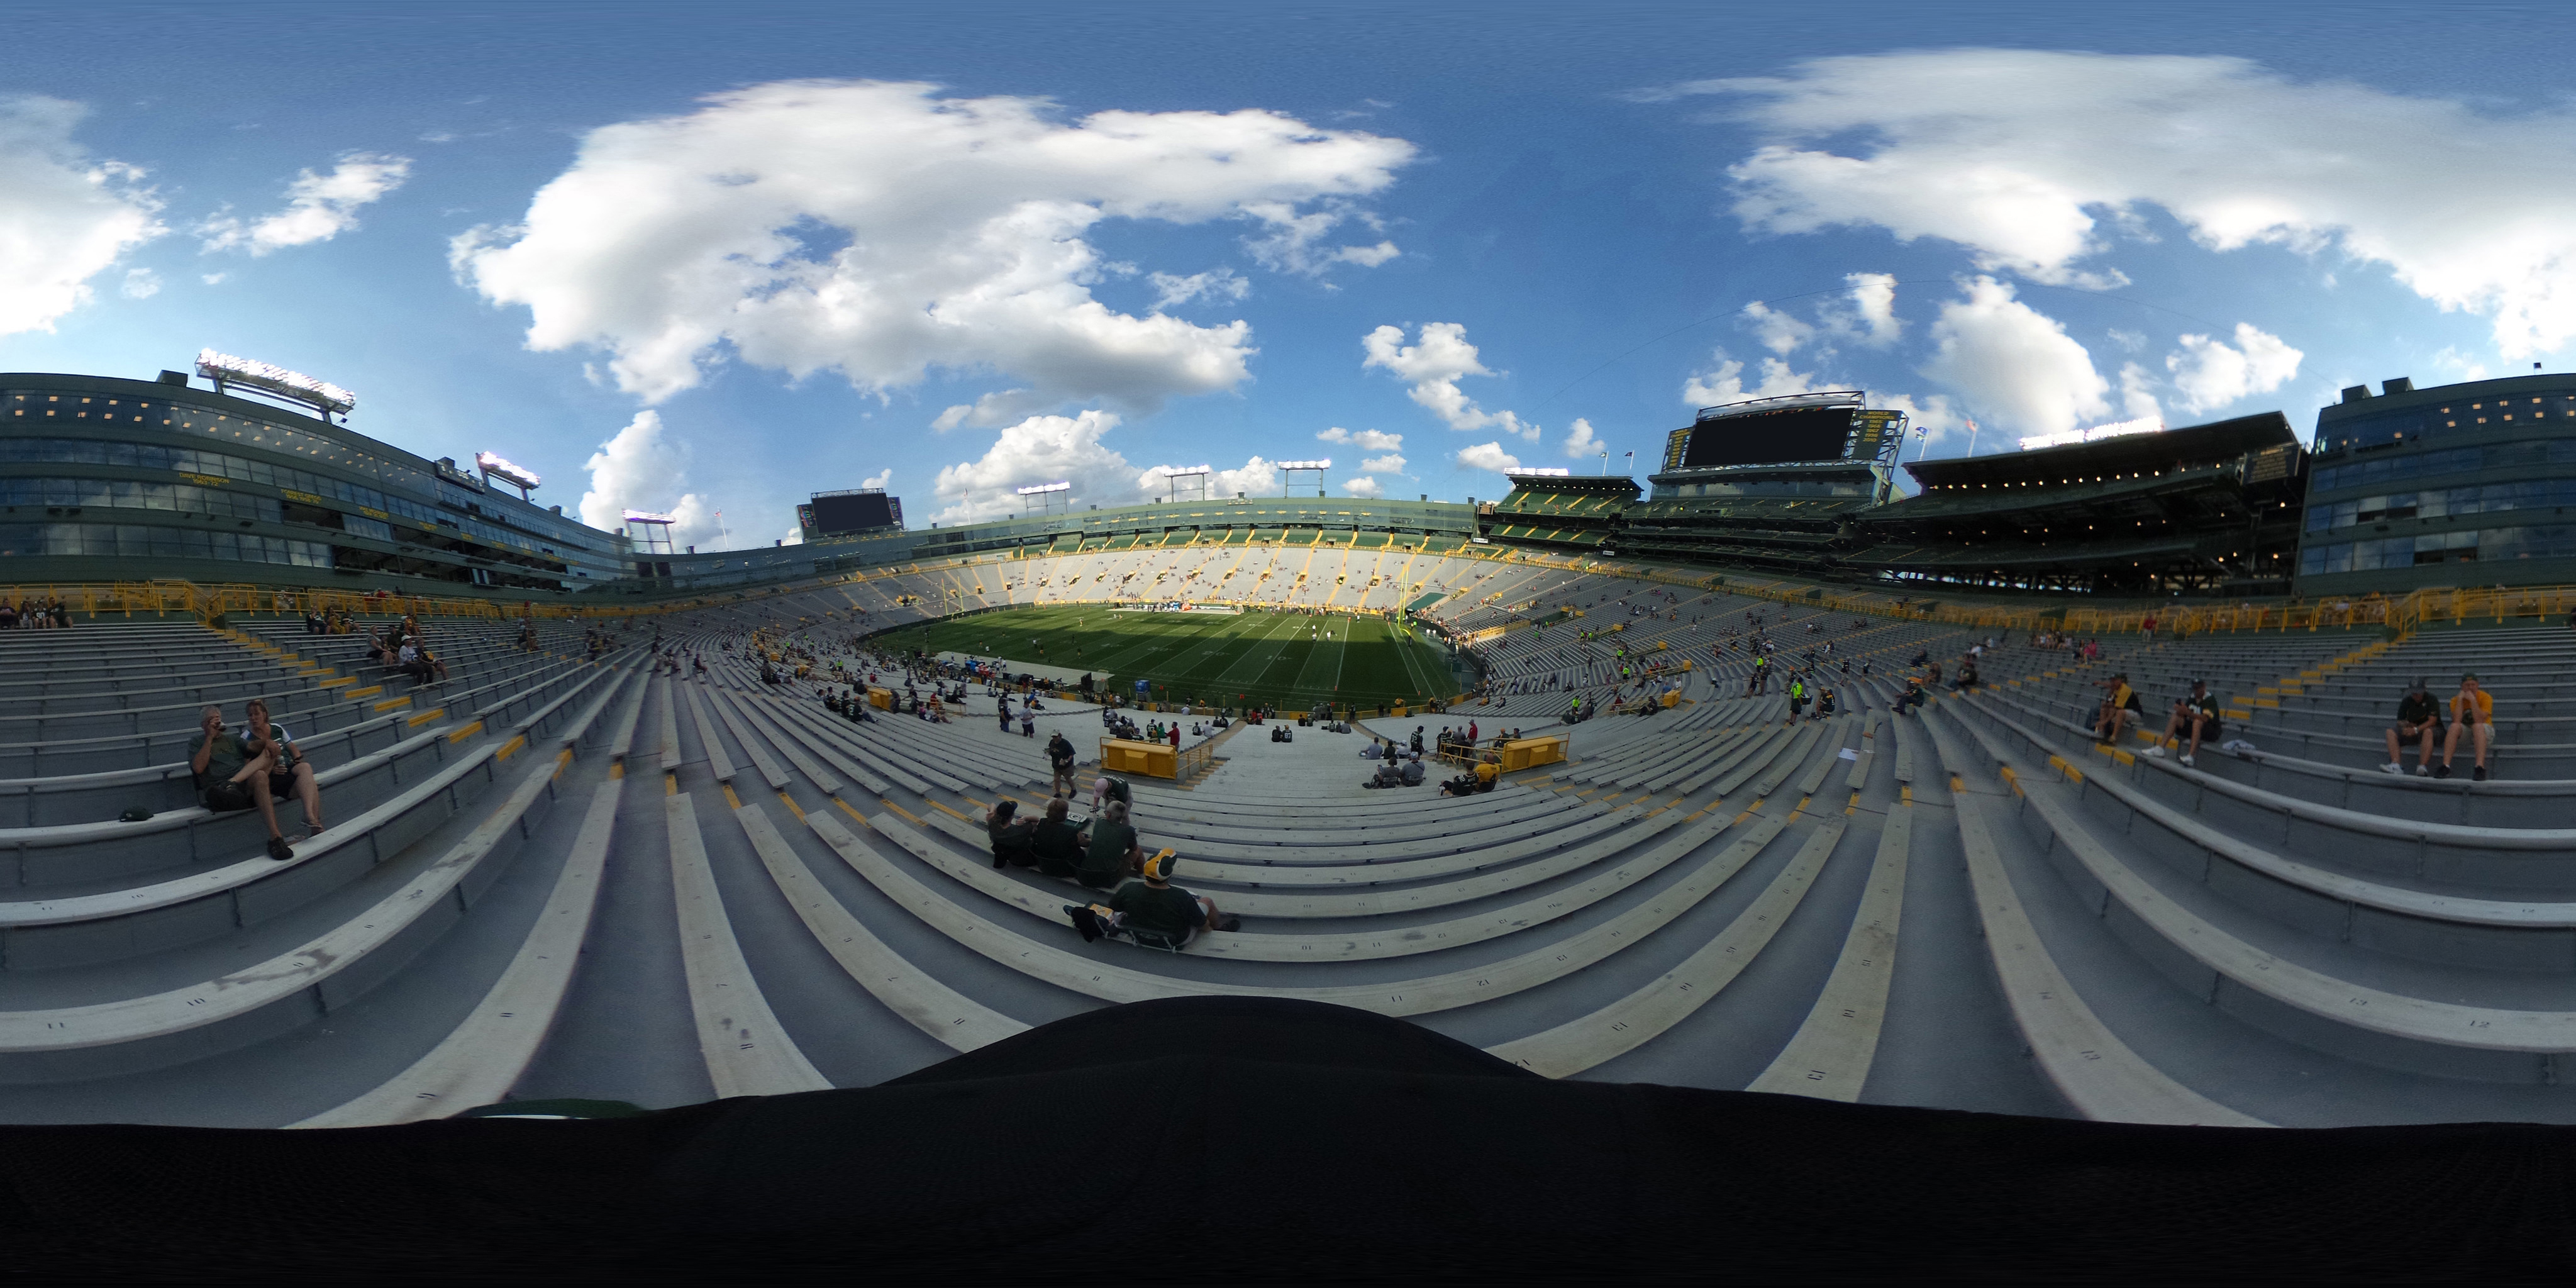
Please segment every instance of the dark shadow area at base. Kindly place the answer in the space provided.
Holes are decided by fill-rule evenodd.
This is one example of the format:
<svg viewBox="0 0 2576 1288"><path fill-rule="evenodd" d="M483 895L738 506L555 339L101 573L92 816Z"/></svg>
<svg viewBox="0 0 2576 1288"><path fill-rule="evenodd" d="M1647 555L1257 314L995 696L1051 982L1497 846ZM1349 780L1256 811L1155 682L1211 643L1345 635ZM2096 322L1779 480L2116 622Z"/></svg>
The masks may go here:
<svg viewBox="0 0 2576 1288"><path fill-rule="evenodd" d="M774 1277L804 1273L1161 1279L1745 1277L1854 1280L2564 1277L2576 1259L2576 1128L2484 1125L2281 1131L2116 1126L1662 1087L1545 1081L1405 1022L1320 1004L1211 997L1114 1008L1070 1018L876 1088L736 1100L628 1118L585 1121L460 1120L328 1133L97 1126L0 1129L0 1229L17 1272L47 1277L260 1275L271 1278Z"/></svg>

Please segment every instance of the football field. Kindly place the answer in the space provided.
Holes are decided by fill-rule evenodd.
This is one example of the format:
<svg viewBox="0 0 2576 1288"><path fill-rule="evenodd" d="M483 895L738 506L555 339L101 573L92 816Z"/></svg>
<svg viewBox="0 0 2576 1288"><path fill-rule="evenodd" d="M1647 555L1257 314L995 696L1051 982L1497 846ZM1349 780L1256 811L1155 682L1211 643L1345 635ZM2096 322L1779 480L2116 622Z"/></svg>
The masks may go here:
<svg viewBox="0 0 2576 1288"><path fill-rule="evenodd" d="M1128 693L1137 679L1147 680L1155 699L1224 706L1256 702L1293 710L1309 709L1323 701L1366 706L1453 696L1457 689L1442 651L1417 640L1400 638L1391 623L1379 618L1247 610L1239 614L1114 612L1101 604L1027 607L933 622L874 637L877 647L1007 658L1041 667L1071 683L1085 672L1116 681Z"/></svg>

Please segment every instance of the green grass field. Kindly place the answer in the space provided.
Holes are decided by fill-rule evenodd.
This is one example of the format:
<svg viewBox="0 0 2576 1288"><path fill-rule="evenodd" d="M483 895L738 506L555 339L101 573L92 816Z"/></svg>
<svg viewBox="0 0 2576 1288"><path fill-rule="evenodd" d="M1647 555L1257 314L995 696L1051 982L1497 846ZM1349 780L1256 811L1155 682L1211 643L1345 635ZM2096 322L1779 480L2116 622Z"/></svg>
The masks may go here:
<svg viewBox="0 0 2576 1288"><path fill-rule="evenodd" d="M1248 610L1239 615L1114 613L1097 604L1029 607L929 623L874 637L878 647L959 652L1031 664L1072 682L1086 671L1127 685L1140 678L1155 684L1154 698L1225 706L1256 702L1293 710L1309 709L1326 700L1351 705L1420 701L1456 693L1444 655L1432 645L1399 638L1383 619ZM1310 637L1310 627L1332 631L1332 641Z"/></svg>

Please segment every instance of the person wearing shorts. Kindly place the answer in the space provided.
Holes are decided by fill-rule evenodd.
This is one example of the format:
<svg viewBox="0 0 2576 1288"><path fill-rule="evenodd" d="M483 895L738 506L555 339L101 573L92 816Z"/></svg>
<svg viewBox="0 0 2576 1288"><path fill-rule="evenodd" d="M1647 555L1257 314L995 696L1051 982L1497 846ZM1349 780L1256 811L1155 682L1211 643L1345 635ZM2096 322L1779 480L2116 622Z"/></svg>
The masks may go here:
<svg viewBox="0 0 2576 1288"><path fill-rule="evenodd" d="M269 831L267 853L279 862L293 859L294 853L279 831L272 794L266 790L267 777L274 765L273 751L252 752L241 736L227 730L219 708L210 705L202 710L200 729L190 743L190 766L199 787L201 803L213 814L257 808Z"/></svg>
<svg viewBox="0 0 2576 1288"><path fill-rule="evenodd" d="M2398 704L2397 721L2394 727L2384 731L2388 760L2382 767L2383 772L2402 775L2401 748L2405 742L2412 741L2418 744L2417 776L2431 775L2435 739L2442 725L2438 703L2429 694L2425 680L2419 676Z"/></svg>
<svg viewBox="0 0 2576 1288"><path fill-rule="evenodd" d="M2449 778L2452 773L2452 761L2464 733L2470 734L2474 752L2473 780L2482 781L2488 776L2486 763L2492 739L2492 696L2483 691L2475 673L2463 674L2459 689L2450 702L2451 724L2445 737L2443 761L2433 775L2438 778Z"/></svg>

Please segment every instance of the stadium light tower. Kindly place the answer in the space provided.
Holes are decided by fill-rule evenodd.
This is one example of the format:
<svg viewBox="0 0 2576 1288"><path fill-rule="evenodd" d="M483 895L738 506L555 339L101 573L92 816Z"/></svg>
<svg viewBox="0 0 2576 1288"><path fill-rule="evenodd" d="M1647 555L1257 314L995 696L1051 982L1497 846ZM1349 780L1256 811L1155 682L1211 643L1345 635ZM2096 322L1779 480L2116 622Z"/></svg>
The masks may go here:
<svg viewBox="0 0 2576 1288"><path fill-rule="evenodd" d="M1156 466L1152 472L1163 476L1166 484L1166 501L1178 501L1183 490L1193 491L1192 500L1203 502L1209 499L1213 473L1210 466L1202 464L1193 466Z"/></svg>
<svg viewBox="0 0 2576 1288"><path fill-rule="evenodd" d="M1021 487L1014 490L1027 504L1029 514L1069 513L1071 500L1069 480Z"/></svg>
<svg viewBox="0 0 2576 1288"><path fill-rule="evenodd" d="M1294 474L1313 474L1319 497L1326 495L1324 484L1324 473L1333 466L1329 457L1313 460L1285 461L1278 462L1277 467L1283 473L1283 496L1292 495L1295 484Z"/></svg>

